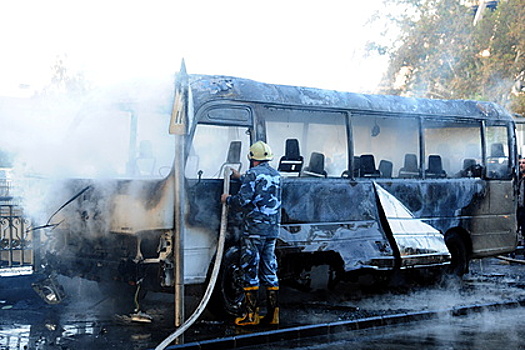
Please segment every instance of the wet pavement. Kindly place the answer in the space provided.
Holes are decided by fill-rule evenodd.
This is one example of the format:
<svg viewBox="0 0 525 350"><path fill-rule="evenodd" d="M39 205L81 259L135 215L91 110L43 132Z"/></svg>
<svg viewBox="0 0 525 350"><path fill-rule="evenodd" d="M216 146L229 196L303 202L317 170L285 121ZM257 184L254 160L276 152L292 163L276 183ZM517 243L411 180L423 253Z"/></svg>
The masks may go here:
<svg viewBox="0 0 525 350"><path fill-rule="evenodd" d="M2 279L0 283L0 349L116 349L152 349L173 331L173 294L148 293L141 307L155 320L150 324L132 323L128 316L133 308L134 289L125 285L115 284L100 284L78 278L59 277L68 297L61 304L48 306L30 287L30 278L18 277L10 280ZM355 320L370 317L422 311L446 309L478 304L497 303L515 300L525 300L525 265L520 265L497 259L472 261L471 270L462 283L451 282L417 283L410 279L389 288L380 287L361 281L357 283L341 283L333 291L319 290L303 292L290 288L282 288L281 329L294 326ZM185 343L232 336L252 331L238 330L228 322L214 317L206 312L197 323L185 333ZM388 337L392 329L385 334L377 336L385 342L394 341ZM359 333L353 332L352 337L359 338ZM434 336L420 333L422 338ZM370 349L379 347L370 345ZM190 308L185 315L190 315Z"/></svg>
<svg viewBox="0 0 525 350"><path fill-rule="evenodd" d="M290 341L272 344L264 348L268 350L299 349L318 350L344 350L348 349L361 350L393 349L398 350L452 350L486 350L519 349L525 348L525 320L522 316L523 308L500 311L495 311L476 313L466 316L448 316L427 322L415 322L399 325L346 332L341 332L331 336L310 338L296 341Z"/></svg>

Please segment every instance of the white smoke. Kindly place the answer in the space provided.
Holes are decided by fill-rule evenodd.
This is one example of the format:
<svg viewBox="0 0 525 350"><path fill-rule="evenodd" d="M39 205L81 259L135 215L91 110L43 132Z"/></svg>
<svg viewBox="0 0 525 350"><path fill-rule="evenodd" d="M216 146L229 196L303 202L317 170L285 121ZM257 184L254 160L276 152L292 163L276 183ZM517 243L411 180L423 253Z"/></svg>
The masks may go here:
<svg viewBox="0 0 525 350"><path fill-rule="evenodd" d="M56 209L72 195L66 185L70 178L96 179L99 184L119 178L134 178L147 176L158 179L165 175L171 166L174 149L172 138L168 133L169 121L174 91L172 75L161 81L148 81L132 82L109 88L90 91L83 95L44 95L22 99L4 98L0 112L5 127L1 130L0 149L12 157L12 175L15 185L12 194L20 199L26 213L41 224L47 220L46 216ZM145 176L137 170L138 164L135 160L142 154L143 144L148 145L148 154L154 161L154 165Z"/></svg>

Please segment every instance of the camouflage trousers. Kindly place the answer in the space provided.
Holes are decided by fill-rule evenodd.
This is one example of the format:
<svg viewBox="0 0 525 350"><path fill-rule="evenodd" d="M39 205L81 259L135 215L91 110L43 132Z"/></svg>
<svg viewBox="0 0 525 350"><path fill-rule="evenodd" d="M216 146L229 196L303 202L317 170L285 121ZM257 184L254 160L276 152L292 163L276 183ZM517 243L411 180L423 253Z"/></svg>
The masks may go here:
<svg viewBox="0 0 525 350"><path fill-rule="evenodd" d="M276 238L266 238L258 236L241 236L241 256L240 261L241 267L244 273L244 277L245 287L254 287L260 284L266 287L278 287L279 283L277 273L277 262L275 254L275 250Z"/></svg>

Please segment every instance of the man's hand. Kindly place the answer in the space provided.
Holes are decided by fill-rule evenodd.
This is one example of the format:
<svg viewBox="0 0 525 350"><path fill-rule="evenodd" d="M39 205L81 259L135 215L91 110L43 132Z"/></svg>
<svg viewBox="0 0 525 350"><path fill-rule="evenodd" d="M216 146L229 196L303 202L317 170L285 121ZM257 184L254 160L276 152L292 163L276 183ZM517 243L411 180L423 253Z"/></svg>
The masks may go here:
<svg viewBox="0 0 525 350"><path fill-rule="evenodd" d="M239 179L241 177L241 173L235 169L231 168L232 173L230 177L230 178L235 179Z"/></svg>
<svg viewBox="0 0 525 350"><path fill-rule="evenodd" d="M227 198L231 195L229 194L224 193L224 194L221 195L221 203L226 203Z"/></svg>

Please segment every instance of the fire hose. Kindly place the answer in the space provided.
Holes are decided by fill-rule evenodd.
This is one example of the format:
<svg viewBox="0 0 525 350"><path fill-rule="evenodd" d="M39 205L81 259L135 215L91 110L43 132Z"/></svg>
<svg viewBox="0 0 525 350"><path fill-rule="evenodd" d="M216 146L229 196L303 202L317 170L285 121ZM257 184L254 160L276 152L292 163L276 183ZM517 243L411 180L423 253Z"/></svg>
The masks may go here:
<svg viewBox="0 0 525 350"><path fill-rule="evenodd" d="M496 258L502 260L514 263L521 264L525 264L525 260L516 259L503 256L496 256Z"/></svg>
<svg viewBox="0 0 525 350"><path fill-rule="evenodd" d="M194 312L180 327L161 342L154 350L163 350L186 331L198 318L202 313L206 307L211 297L217 280L220 268L224 250L224 245L226 233L227 223L228 206L224 202L222 206L220 226L219 237L217 244L217 250L214 262L214 264L211 276L203 297ZM230 167L225 167L224 176L223 193L229 194L230 176L231 171Z"/></svg>

